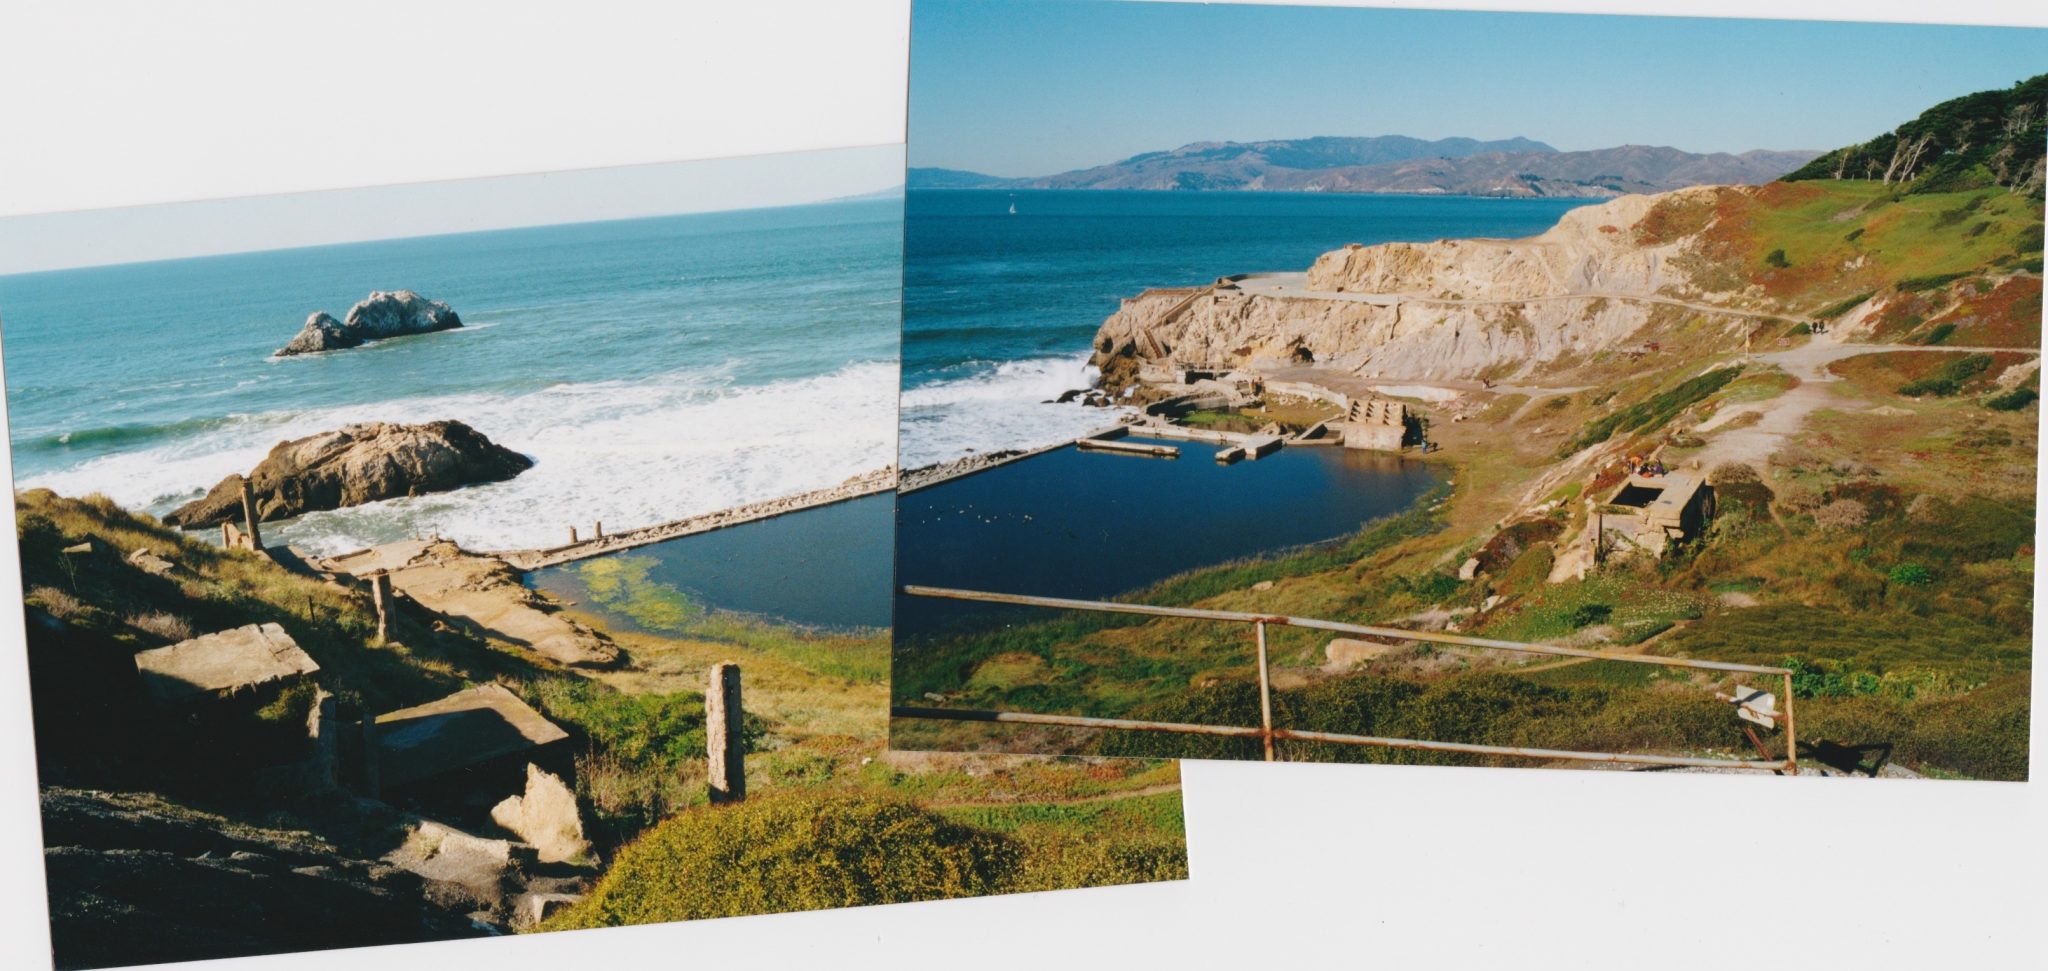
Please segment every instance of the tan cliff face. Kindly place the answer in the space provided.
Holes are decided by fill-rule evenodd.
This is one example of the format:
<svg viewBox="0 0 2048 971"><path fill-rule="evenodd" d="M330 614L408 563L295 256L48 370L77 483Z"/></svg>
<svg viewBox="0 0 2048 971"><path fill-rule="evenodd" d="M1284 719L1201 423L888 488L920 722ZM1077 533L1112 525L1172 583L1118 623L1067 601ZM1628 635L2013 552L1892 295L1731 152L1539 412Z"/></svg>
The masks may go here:
<svg viewBox="0 0 2048 971"><path fill-rule="evenodd" d="M1636 227L1657 203L1694 193L1733 191L1709 187L1651 196L1628 196L1571 211L1542 235L1518 240L1475 239L1349 247L1323 254L1303 276L1274 275L1206 288L1152 290L1130 299L1098 329L1095 362L1108 375L1119 374L1119 359L1243 366L1264 362L1320 364L1385 377L1458 378L1526 372L1573 354L1591 354L1624 344L1672 301L1715 300L1688 277L1681 259L1695 236L1646 245Z"/></svg>

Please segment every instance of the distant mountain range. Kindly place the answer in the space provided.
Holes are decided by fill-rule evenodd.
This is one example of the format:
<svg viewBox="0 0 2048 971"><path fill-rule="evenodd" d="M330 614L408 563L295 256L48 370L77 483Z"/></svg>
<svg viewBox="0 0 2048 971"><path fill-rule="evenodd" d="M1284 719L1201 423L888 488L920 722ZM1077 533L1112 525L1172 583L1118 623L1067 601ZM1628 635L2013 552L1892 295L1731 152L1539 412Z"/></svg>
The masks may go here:
<svg viewBox="0 0 2048 971"><path fill-rule="evenodd" d="M1752 184L1772 181L1818 157L1815 151L1752 151L1739 154L1698 154L1667 147L1629 146L1589 151L1562 152L1542 142L1519 137L1494 141L1454 138L1428 141L1400 136L1326 137L1245 143L1204 141L1169 151L1144 153L1107 165L1037 178L1005 178L952 169L910 168L907 185L913 189L1128 189L1204 191L1311 191L1535 197L1599 197L1664 191L1699 184Z"/></svg>

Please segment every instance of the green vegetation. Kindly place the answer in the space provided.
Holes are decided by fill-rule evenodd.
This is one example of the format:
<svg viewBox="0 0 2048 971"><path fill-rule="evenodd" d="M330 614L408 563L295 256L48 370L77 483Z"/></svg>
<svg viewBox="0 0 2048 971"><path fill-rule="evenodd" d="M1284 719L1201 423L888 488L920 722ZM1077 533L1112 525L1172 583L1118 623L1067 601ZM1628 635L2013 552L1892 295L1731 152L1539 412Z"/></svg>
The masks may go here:
<svg viewBox="0 0 2048 971"><path fill-rule="evenodd" d="M1010 839L903 803L851 795L795 791L752 798L734 806L704 807L669 820L625 848L589 897L546 922L549 930L685 920L981 895L1001 891L1024 860L1024 851Z"/></svg>
<svg viewBox="0 0 2048 971"><path fill-rule="evenodd" d="M861 683L878 683L887 676L886 657L874 651L860 649L863 635L839 636L796 629L729 612L708 611L672 585L651 579L650 572L657 561L651 556L623 554L583 561L573 569L601 610L646 632L700 641L728 644L788 661L818 673Z"/></svg>
<svg viewBox="0 0 2048 971"><path fill-rule="evenodd" d="M2021 81L2010 89L1979 92L1942 102L1892 131L1862 144L1829 152L1783 178L1787 181L1842 179L1881 180L1885 185L1899 184L1907 194L1948 192L1985 186L2026 187L2039 199L2043 187L2030 179L2043 158L2048 122L2039 106L2048 98L2048 74Z"/></svg>
<svg viewBox="0 0 2048 971"><path fill-rule="evenodd" d="M1932 396L1937 397L1951 397L1961 392L1968 383L1985 373L1993 363L1991 355L1968 355L1948 362L1930 376L1902 385L1897 389L1899 394L1910 397Z"/></svg>
<svg viewBox="0 0 2048 971"><path fill-rule="evenodd" d="M366 860L389 850L391 837L343 810L301 816L299 806L251 785L246 768L301 756L311 684L253 698L233 723L162 734L134 693L132 653L204 632L259 622L279 622L321 666L320 684L340 698L345 719L425 702L480 682L505 683L570 734L574 786L596 857L615 861L596 896L548 926L583 926L1181 877L1186 871L1175 764L1140 761L1091 766L1040 758L990 760L944 754L898 762L885 754L887 631L832 633L784 627L703 609L661 583L633 556L590 561L577 570L605 614L577 618L611 634L631 663L615 671L563 669L513 644L396 614L389 643L378 642L367 593L286 570L262 556L210 547L96 496L77 501L34 490L16 497L43 783L163 791L361 847ZM746 672L749 802L731 808L705 805L703 682L710 663L737 660ZM174 564L160 576L126 559L142 548Z"/></svg>
<svg viewBox="0 0 2048 971"><path fill-rule="evenodd" d="M1819 310L1814 312L1812 316L1824 320L1831 320L1839 317L1866 302L1876 295L1876 291L1866 291L1842 299ZM1860 236L1863 230L1859 229L1855 235Z"/></svg>
<svg viewBox="0 0 2048 971"><path fill-rule="evenodd" d="M2019 386L1985 400L1986 407L1999 411L2016 411L2024 408L2039 398L2039 393L2035 388L2028 386Z"/></svg>
<svg viewBox="0 0 2048 971"><path fill-rule="evenodd" d="M1739 365L1711 370L1588 423L1575 438L1560 451L1560 458L1603 442L1618 433L1660 427L1688 408L1718 391L1736 378L1743 371Z"/></svg>

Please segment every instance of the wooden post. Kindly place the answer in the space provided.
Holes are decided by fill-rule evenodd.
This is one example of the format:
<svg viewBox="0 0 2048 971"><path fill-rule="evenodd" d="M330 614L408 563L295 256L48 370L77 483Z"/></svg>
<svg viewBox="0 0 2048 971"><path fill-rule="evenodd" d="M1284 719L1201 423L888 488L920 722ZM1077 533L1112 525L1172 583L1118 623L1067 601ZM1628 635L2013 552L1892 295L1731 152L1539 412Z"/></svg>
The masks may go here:
<svg viewBox="0 0 2048 971"><path fill-rule="evenodd" d="M253 550L263 549L252 486L246 477L240 477L241 496L246 525L246 532Z"/></svg>
<svg viewBox="0 0 2048 971"><path fill-rule="evenodd" d="M745 799L745 744L743 730L744 713L741 695L741 672L737 663L721 662L711 667L706 695L706 721L708 748L708 785L710 802L714 804L737 803Z"/></svg>
<svg viewBox="0 0 2048 971"><path fill-rule="evenodd" d="M371 576L371 590L377 619L376 638L379 645L388 642L391 582L388 574L379 572Z"/></svg>
<svg viewBox="0 0 2048 971"><path fill-rule="evenodd" d="M361 720L362 738L363 794L369 798L378 798L381 792L380 763L380 746L378 730L374 715L365 712Z"/></svg>

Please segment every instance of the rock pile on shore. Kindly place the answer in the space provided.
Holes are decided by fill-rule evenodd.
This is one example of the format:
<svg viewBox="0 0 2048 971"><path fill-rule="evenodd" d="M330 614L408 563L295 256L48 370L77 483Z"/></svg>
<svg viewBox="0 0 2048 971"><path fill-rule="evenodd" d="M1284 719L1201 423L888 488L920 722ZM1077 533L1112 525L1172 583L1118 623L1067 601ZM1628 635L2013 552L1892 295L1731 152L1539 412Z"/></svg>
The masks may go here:
<svg viewBox="0 0 2048 971"><path fill-rule="evenodd" d="M322 310L309 315L300 332L273 355L279 357L356 347L370 341L458 328L462 326L460 318L448 304L425 298L410 290L374 292L351 308L342 322Z"/></svg>
<svg viewBox="0 0 2048 971"><path fill-rule="evenodd" d="M424 424L364 423L278 444L248 476L260 522L289 518L307 513L509 479L531 467L533 460L495 443L459 421L438 421ZM242 475L229 475L204 496L163 516L167 524L188 528L213 526L241 518Z"/></svg>

